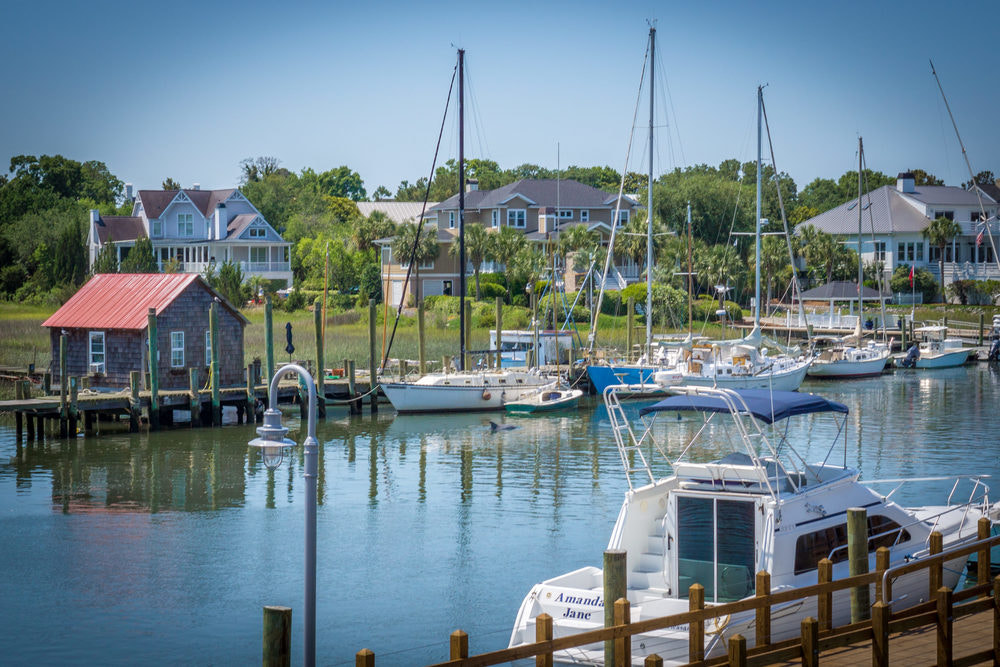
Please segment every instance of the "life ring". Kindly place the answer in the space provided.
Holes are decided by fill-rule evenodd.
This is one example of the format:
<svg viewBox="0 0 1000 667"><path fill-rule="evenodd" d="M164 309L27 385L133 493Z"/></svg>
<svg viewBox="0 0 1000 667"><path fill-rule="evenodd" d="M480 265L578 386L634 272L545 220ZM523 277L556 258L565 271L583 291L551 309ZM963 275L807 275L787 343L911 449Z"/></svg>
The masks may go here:
<svg viewBox="0 0 1000 667"><path fill-rule="evenodd" d="M488 389L484 389L482 393L482 399L485 400L490 400L491 398L491 394Z"/></svg>
<svg viewBox="0 0 1000 667"><path fill-rule="evenodd" d="M710 635L715 635L720 634L725 631L729 624L731 619L731 616L727 614L724 618L720 625L720 617L714 617L712 622L713 630L707 630L706 633Z"/></svg>

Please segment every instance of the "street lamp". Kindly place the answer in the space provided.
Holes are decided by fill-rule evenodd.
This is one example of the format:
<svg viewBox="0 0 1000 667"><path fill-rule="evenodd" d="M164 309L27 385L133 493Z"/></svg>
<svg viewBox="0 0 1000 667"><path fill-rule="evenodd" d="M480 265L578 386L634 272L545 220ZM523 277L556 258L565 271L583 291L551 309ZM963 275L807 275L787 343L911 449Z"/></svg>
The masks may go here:
<svg viewBox="0 0 1000 667"><path fill-rule="evenodd" d="M315 666L316 648L315 632L316 586L316 520L318 453L318 442L316 438L317 410L317 395L315 382L306 369L296 364L287 364L276 371L271 381L269 391L269 409L264 412L264 424L256 429L259 437L247 443L252 447L260 448L265 466L272 470L282 463L284 449L296 445L293 441L284 437L288 430L281 422L281 414L277 407L279 380L286 375L294 372L305 382L309 401L307 436L304 445L304 473L306 488L305 536L304 649L304 664L308 667Z"/></svg>

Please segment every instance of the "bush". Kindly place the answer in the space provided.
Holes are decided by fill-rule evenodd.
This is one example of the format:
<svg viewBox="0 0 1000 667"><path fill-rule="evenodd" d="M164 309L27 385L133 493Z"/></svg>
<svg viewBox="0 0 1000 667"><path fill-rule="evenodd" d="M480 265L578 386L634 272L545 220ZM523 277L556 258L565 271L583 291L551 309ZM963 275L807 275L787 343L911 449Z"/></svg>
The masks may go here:
<svg viewBox="0 0 1000 667"><path fill-rule="evenodd" d="M508 283L506 274L502 273L480 273L480 280L481 284L488 283L502 286L507 289Z"/></svg>
<svg viewBox="0 0 1000 667"><path fill-rule="evenodd" d="M719 310L719 301L707 295L700 295L697 300L693 303L693 317L695 321L719 321L715 311ZM737 322L742 320L742 308L734 302L725 300L724 305L728 322Z"/></svg>
<svg viewBox="0 0 1000 667"><path fill-rule="evenodd" d="M284 301L283 305L285 311L290 312L303 309L306 304L306 295L302 289L294 289Z"/></svg>
<svg viewBox="0 0 1000 667"><path fill-rule="evenodd" d="M460 299L454 296L438 295L424 296L424 303L425 311L437 312L447 314L459 314Z"/></svg>
<svg viewBox="0 0 1000 667"><path fill-rule="evenodd" d="M895 269L890 280L890 286L893 292L900 293L921 292L924 304L933 302L939 288L939 284L928 270L918 267L914 272L913 286L911 289L909 277L910 265L902 264Z"/></svg>
<svg viewBox="0 0 1000 667"><path fill-rule="evenodd" d="M482 300L494 300L497 296L506 299L507 293L507 289L502 285L495 283L480 283L480 296ZM468 285L467 291L467 295L474 298L476 289L474 281Z"/></svg>

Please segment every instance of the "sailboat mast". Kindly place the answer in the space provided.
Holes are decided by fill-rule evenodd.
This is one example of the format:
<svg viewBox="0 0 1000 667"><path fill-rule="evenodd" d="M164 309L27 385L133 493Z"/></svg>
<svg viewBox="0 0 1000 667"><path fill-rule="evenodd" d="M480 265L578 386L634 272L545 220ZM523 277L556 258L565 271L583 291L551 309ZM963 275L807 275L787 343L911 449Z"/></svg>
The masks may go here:
<svg viewBox="0 0 1000 667"><path fill-rule="evenodd" d="M687 230L688 234L687 245L687 260L688 265L687 269L688 295L688 330L689 338L693 333L693 305L692 301L693 297L693 274L692 247L693 243L692 226L691 205L688 201L687 208Z"/></svg>
<svg viewBox="0 0 1000 667"><path fill-rule="evenodd" d="M651 359L652 345L652 280L653 258L653 189L654 179L653 166L654 144L654 97L655 75L655 27L650 27L650 75L649 98L649 166L647 186L647 236L646 281L647 285L646 308L646 330L645 353L647 360Z"/></svg>
<svg viewBox="0 0 1000 667"><path fill-rule="evenodd" d="M762 87L758 87L757 141L756 184L756 199L755 254L756 258L755 267L755 293L754 328L755 334L760 328L761 270L761 208L762 186L762 127L761 123L762 111Z"/></svg>
<svg viewBox="0 0 1000 667"><path fill-rule="evenodd" d="M858 174L858 270L858 289L859 311L858 315L860 323L863 309L863 302L862 298L863 286L863 262L861 253L862 251L862 222L863 213L862 198L863 194L862 189L862 177L863 141L859 135L858 162L859 167Z"/></svg>
<svg viewBox="0 0 1000 667"><path fill-rule="evenodd" d="M466 355L465 340L465 334L467 323L465 317L466 271L466 254L464 234L465 198L464 138L464 49L458 49L459 82L459 94L458 98L459 116L459 165L458 169L459 191L459 281L460 303L460 345L459 370L465 370L465 359Z"/></svg>

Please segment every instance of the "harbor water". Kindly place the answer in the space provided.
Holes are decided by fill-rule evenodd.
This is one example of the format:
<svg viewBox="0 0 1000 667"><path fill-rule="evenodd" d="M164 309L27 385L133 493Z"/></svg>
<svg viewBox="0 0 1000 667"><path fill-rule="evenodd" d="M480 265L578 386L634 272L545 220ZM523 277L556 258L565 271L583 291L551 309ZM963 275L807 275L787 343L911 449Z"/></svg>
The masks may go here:
<svg viewBox="0 0 1000 667"><path fill-rule="evenodd" d="M255 435L253 425L129 434L106 426L101 436L18 445L10 419L0 422L0 637L4 665L130 664L254 665L260 661L263 605L293 607L292 663L301 663L303 586L304 506L301 445L292 451L279 469L270 472L246 445ZM603 406L590 398L579 411L531 418L492 414L395 416L386 405L378 416L350 416L336 409L319 425L317 651L319 665L350 665L358 649L372 648L378 665L415 665L448 659L448 635L458 627L469 633L472 653L505 648L520 602L535 582L587 565L599 565L627 484ZM967 474L994 474L992 499L1000 499L1000 372L983 365L933 371L899 371L876 378L838 382L809 381L801 388L846 403L852 412L831 458L861 468L863 480ZM822 460L836 431L831 422L809 417L785 434L808 461ZM677 454L696 425L692 416L666 415L657 431L668 453ZM920 491L903 486L893 497L907 504L945 503L952 485L938 481ZM304 441L297 414L285 416L292 440ZM491 431L489 419L517 428ZM720 452L703 450L692 455L710 460ZM643 402L630 401L626 411L634 415ZM658 475L670 470L657 462Z"/></svg>

